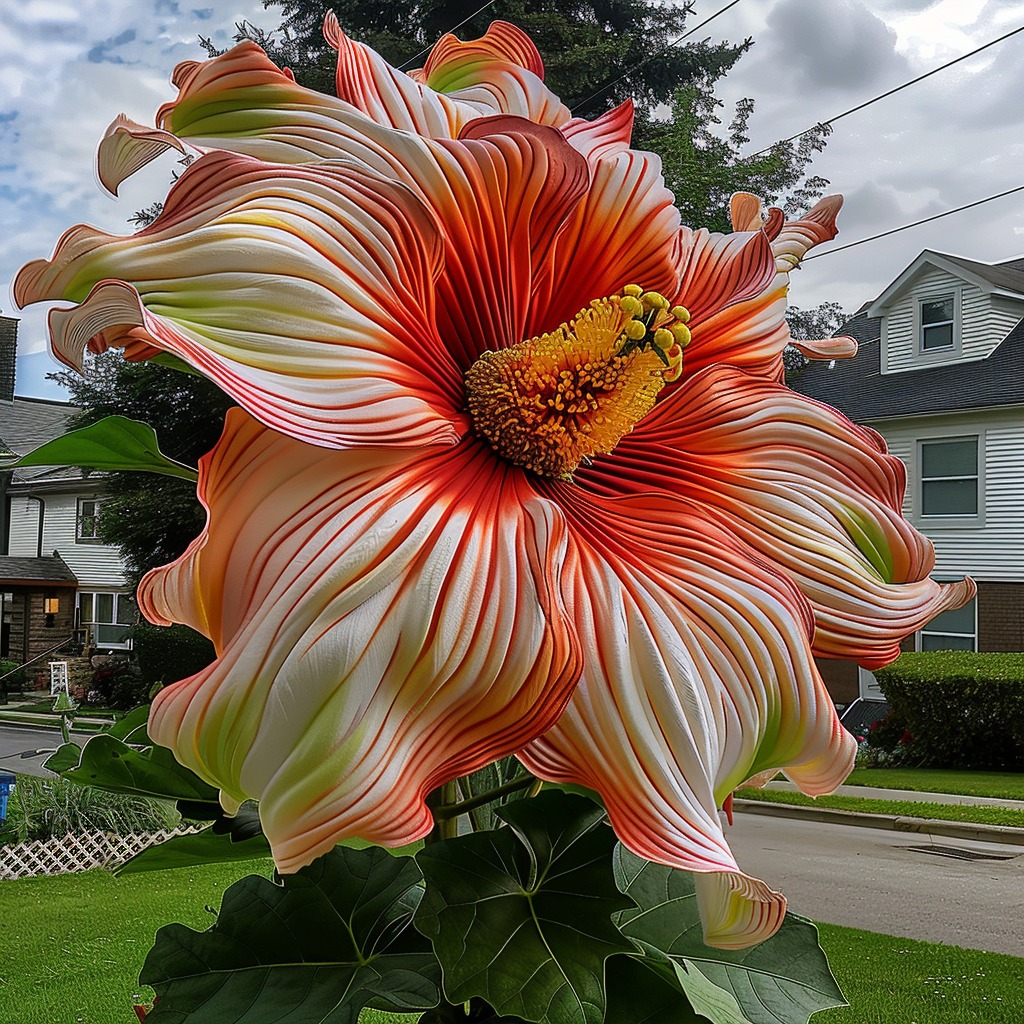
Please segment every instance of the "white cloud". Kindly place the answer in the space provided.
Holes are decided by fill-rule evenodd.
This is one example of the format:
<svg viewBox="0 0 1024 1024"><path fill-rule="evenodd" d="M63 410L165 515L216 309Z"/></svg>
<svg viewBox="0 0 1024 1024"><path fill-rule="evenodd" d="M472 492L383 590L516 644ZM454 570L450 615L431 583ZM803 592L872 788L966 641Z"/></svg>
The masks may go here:
<svg viewBox="0 0 1024 1024"><path fill-rule="evenodd" d="M126 184L124 199L114 203L99 190L93 171L95 147L106 125L120 111L149 124L157 107L175 94L168 80L177 61L203 58L196 38L208 34L219 47L229 46L236 22L246 19L270 28L280 18L276 8L266 12L259 0L74 0L35 0L8 5L0 40L0 218L6 241L0 252L0 299L20 264L50 254L61 233L76 222L89 222L111 231L128 232L127 216L163 195L174 164L172 158ZM1021 5L1013 0L748 0L715 19L700 35L735 39L753 36L756 44L724 81L721 96L730 104L743 95L756 98L750 152L811 126L1017 27ZM849 197L840 221L840 245L1019 184L1023 109L1017 96L1024 71L1024 33L976 57L837 122L829 146L811 167ZM803 308L836 300L851 310L876 295L926 246L988 261L1017 255L1024 226L1024 193L885 239L808 262L794 280L793 301ZM21 385L26 393L43 393L44 310L23 311Z"/></svg>

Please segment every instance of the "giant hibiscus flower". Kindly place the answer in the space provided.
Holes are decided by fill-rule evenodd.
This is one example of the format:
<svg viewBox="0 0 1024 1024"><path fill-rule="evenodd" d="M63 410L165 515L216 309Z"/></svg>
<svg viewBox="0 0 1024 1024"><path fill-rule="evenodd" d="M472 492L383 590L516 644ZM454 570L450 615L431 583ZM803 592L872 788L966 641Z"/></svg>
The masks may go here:
<svg viewBox="0 0 1024 1024"><path fill-rule="evenodd" d="M78 366L85 350L120 345L131 359L169 351L211 377L240 403L200 470L199 494L209 513L206 529L179 561L146 577L139 602L153 622L186 622L214 640L218 658L207 670L164 689L153 704L150 734L221 791L226 808L255 796L279 869L292 872L349 835L399 845L425 835L432 823L423 798L439 784L513 752L542 778L583 783L601 793L621 841L646 858L696 871L707 941L737 947L768 937L782 921L785 899L738 868L723 835L717 808L743 780L780 766L809 794L827 792L844 779L854 754L816 670L813 655L846 656L877 666L894 657L900 637L970 596L970 583L944 588L928 579L932 549L900 516L904 472L876 435L781 383L786 277L811 245L835 235L835 197L791 224L747 195L733 201L733 235L682 228L653 156L628 149L631 111L623 107L590 124L575 119L542 84L539 56L521 32L500 24L474 43L442 40L423 71L405 77L327 24L339 52L337 100L305 91L251 44L175 72L179 95L149 128L118 118L100 148L101 177L110 187L167 145L201 154L172 188L160 218L130 238L78 226L62 238L52 260L28 264L16 280L17 301L71 300L50 318L55 353Z"/></svg>

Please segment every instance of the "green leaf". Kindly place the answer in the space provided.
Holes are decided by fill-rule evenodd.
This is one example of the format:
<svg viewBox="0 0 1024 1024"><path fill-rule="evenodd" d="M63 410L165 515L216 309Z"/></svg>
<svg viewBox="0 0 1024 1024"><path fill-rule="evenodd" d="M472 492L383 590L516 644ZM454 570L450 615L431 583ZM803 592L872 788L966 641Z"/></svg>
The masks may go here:
<svg viewBox="0 0 1024 1024"><path fill-rule="evenodd" d="M197 833L175 836L162 843L148 847L114 870L114 875L131 874L204 864L248 860L270 856L270 847L264 835L260 833L243 839L229 833L217 833L213 827L208 827Z"/></svg>
<svg viewBox="0 0 1024 1024"><path fill-rule="evenodd" d="M609 955L634 949L613 926L610 915L634 904L615 888L611 859L615 836L605 823L603 810L584 798L551 792L505 805L496 812L510 827L429 844L416 856L428 884L414 924L431 939L443 969L447 999L455 1004L480 996L500 1015L510 1015L541 1024L601 1024L605 1016L604 965Z"/></svg>
<svg viewBox="0 0 1024 1024"><path fill-rule="evenodd" d="M650 961L675 964L679 983L696 1010L717 1024L806 1024L812 1013L845 1003L832 974L812 923L788 913L780 930L771 939L745 950L718 950L703 944L692 874L642 860L620 846L615 853L615 873L620 889L636 902L638 909L621 912L617 922L623 934L635 940Z"/></svg>
<svg viewBox="0 0 1024 1024"><path fill-rule="evenodd" d="M607 963L608 1004L606 1020L615 1024L706 1024L706 1019L697 1015L690 1005L677 980L674 966L666 963L657 963L633 956L614 956Z"/></svg>
<svg viewBox="0 0 1024 1024"><path fill-rule="evenodd" d="M355 1024L363 1006L403 1013L429 1009L440 1002L440 970L427 942L409 923L422 892L420 872L411 858L397 858L378 848L359 851L337 848L279 885L259 876L249 876L227 889L216 924L203 933L175 924L161 928L140 976L141 983L153 986L159 998L151 1018L154 1024L276 1024L286 1021L326 1024Z"/></svg>
<svg viewBox="0 0 1024 1024"><path fill-rule="evenodd" d="M61 774L70 769L77 767L80 762L82 750L80 746L74 743L69 742L62 745L43 763L43 767L56 774Z"/></svg>
<svg viewBox="0 0 1024 1024"><path fill-rule="evenodd" d="M203 812L215 807L214 814L201 813L199 818L213 817L212 825L197 833L172 837L161 843L148 847L114 870L114 874L135 873L207 863L247 860L271 856L271 849L264 835L256 801L245 801L235 815L227 815L219 805L179 801L178 807L198 808Z"/></svg>
<svg viewBox="0 0 1024 1024"><path fill-rule="evenodd" d="M217 800L217 791L189 769L177 762L169 749L160 746L134 747L108 733L91 737L82 748L80 764L61 772L62 777L74 782L108 791L168 799L210 802Z"/></svg>
<svg viewBox="0 0 1024 1024"><path fill-rule="evenodd" d="M151 745L147 730L150 705L144 705L133 709L118 720L105 732L109 735L135 745Z"/></svg>
<svg viewBox="0 0 1024 1024"><path fill-rule="evenodd" d="M59 466L68 465L108 471L148 471L195 481L198 477L195 471L166 457L159 449L155 431L147 424L121 416L109 416L89 426L72 431L44 444L13 462L6 463L4 468L32 466Z"/></svg>

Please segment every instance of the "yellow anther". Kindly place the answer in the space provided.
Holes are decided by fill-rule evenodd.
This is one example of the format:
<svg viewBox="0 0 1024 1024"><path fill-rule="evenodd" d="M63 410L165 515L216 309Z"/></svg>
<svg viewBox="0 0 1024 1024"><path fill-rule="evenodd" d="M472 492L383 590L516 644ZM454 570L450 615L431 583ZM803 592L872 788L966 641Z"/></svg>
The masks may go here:
<svg viewBox="0 0 1024 1024"><path fill-rule="evenodd" d="M664 352L666 352L677 343L672 331L664 328L659 328L654 332L653 339L655 345Z"/></svg>
<svg viewBox="0 0 1024 1024"><path fill-rule="evenodd" d="M681 324L687 324L690 319L690 311L681 305L675 305L670 311L672 316L676 318Z"/></svg>
<svg viewBox="0 0 1024 1024"><path fill-rule="evenodd" d="M632 319L625 324L623 332L627 338L633 341L640 341L644 339L647 333L645 325L640 320Z"/></svg>
<svg viewBox="0 0 1024 1024"><path fill-rule="evenodd" d="M615 296L594 301L568 323L553 331L492 352L484 352L466 372L466 401L476 432L502 458L537 475L553 479L571 479L575 469L612 450L653 407L667 380L679 376L675 365L650 338L647 324L630 316L623 307L623 299L637 296Z"/></svg>
<svg viewBox="0 0 1024 1024"><path fill-rule="evenodd" d="M620 308L630 316L637 316L643 312L643 305L637 298L630 295L626 295L620 301Z"/></svg>
<svg viewBox="0 0 1024 1024"><path fill-rule="evenodd" d="M661 294L656 292L646 292L641 295L641 301L647 306L652 309L661 310L668 310L670 305L668 300Z"/></svg>
<svg viewBox="0 0 1024 1024"><path fill-rule="evenodd" d="M622 290L622 295L639 298L643 294L643 290L639 285L633 284L627 284Z"/></svg>
<svg viewBox="0 0 1024 1024"><path fill-rule="evenodd" d="M688 327L683 323L676 323L671 326L670 331L675 341L681 348L685 348L691 341L691 333Z"/></svg>

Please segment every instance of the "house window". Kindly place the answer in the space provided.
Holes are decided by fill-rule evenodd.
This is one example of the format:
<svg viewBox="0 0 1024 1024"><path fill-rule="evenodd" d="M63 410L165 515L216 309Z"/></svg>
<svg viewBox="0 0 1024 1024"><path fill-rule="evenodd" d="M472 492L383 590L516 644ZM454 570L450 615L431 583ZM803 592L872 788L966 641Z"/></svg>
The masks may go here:
<svg viewBox="0 0 1024 1024"><path fill-rule="evenodd" d="M918 649L922 651L957 650L976 651L977 645L976 597L963 607L943 612L933 619L918 632Z"/></svg>
<svg viewBox="0 0 1024 1024"><path fill-rule="evenodd" d="M78 614L80 627L90 629L95 647L125 649L129 646L127 635L128 629L137 619L137 606L132 596L128 594L80 591L78 595Z"/></svg>
<svg viewBox="0 0 1024 1024"><path fill-rule="evenodd" d="M78 504L76 536L77 542L95 543L100 541L98 525L99 521L100 503L99 499L79 499Z"/></svg>
<svg viewBox="0 0 1024 1024"><path fill-rule="evenodd" d="M920 514L924 517L977 517L979 513L979 440L976 436L919 441L920 491Z"/></svg>
<svg viewBox="0 0 1024 1024"><path fill-rule="evenodd" d="M951 351L955 348L955 300L953 295L920 301L920 349L925 353Z"/></svg>

